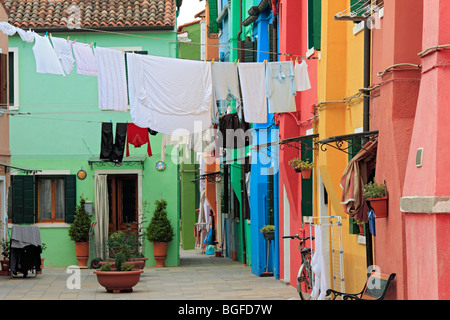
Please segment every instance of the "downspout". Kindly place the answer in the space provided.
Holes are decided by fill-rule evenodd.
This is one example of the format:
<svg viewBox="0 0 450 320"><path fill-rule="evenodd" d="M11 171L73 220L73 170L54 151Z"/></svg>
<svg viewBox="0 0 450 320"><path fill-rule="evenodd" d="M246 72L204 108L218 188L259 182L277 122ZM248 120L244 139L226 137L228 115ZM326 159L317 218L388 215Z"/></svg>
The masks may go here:
<svg viewBox="0 0 450 320"><path fill-rule="evenodd" d="M364 87L369 88L371 84L371 31L368 26L366 21L365 23L364 32ZM370 232L369 223L365 223L366 245L366 255L367 267L373 266L373 251L372 236ZM363 128L364 132L370 131L370 94L365 94L363 102ZM366 143L368 139L365 139L364 143Z"/></svg>

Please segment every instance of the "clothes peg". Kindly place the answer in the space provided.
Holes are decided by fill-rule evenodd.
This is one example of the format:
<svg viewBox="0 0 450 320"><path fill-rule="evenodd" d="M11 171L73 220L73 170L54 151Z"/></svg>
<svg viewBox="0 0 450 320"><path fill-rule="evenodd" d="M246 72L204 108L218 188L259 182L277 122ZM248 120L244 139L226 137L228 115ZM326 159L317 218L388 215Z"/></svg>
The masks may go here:
<svg viewBox="0 0 450 320"><path fill-rule="evenodd" d="M94 48L96 48L96 42L94 42Z"/></svg>
<svg viewBox="0 0 450 320"><path fill-rule="evenodd" d="M214 62L215 58L212 59L212 65Z"/></svg>
<svg viewBox="0 0 450 320"><path fill-rule="evenodd" d="M235 59L234 63L236 66L237 60L237 59Z"/></svg>
<svg viewBox="0 0 450 320"><path fill-rule="evenodd" d="M67 43L69 43L70 36L68 36L67 39Z"/></svg>
<svg viewBox="0 0 450 320"><path fill-rule="evenodd" d="M90 47L91 49L93 46L93 42L91 42Z"/></svg>
<svg viewBox="0 0 450 320"><path fill-rule="evenodd" d="M122 48L122 54L125 54L124 48Z"/></svg>
<svg viewBox="0 0 450 320"><path fill-rule="evenodd" d="M46 33L46 37L48 37L48 30Z"/></svg>

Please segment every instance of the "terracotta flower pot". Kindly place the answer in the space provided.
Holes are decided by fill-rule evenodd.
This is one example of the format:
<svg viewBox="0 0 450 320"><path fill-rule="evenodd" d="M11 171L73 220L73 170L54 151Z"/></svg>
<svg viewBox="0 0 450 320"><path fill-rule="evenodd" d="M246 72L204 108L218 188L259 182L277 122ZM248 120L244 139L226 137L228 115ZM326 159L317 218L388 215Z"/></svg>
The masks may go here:
<svg viewBox="0 0 450 320"><path fill-rule="evenodd" d="M124 292L128 292L132 291L134 286L139 282L141 273L143 272L143 270L123 271L103 271L95 270L93 273L97 275L97 279L100 285L101 285L105 288L107 292L115 293Z"/></svg>
<svg viewBox="0 0 450 320"><path fill-rule="evenodd" d="M370 203L375 213L375 218L386 218L388 215L388 197L386 196L387 197L377 198L367 199Z"/></svg>
<svg viewBox="0 0 450 320"><path fill-rule="evenodd" d="M310 168L306 169L301 169L302 178L305 179L310 179L311 177L311 175L312 169Z"/></svg>
<svg viewBox="0 0 450 320"><path fill-rule="evenodd" d="M76 247L76 257L78 261L78 266L84 268L82 267L87 268L87 261L89 258L89 243L87 242L77 242L75 243Z"/></svg>
<svg viewBox="0 0 450 320"><path fill-rule="evenodd" d="M167 251L168 243L166 242L153 242L154 250L154 257L156 261L156 267L165 267L165 261L167 257Z"/></svg>
<svg viewBox="0 0 450 320"><path fill-rule="evenodd" d="M1 265L1 270L4 271L9 271L9 269L10 265L9 260L2 260L0 261Z"/></svg>

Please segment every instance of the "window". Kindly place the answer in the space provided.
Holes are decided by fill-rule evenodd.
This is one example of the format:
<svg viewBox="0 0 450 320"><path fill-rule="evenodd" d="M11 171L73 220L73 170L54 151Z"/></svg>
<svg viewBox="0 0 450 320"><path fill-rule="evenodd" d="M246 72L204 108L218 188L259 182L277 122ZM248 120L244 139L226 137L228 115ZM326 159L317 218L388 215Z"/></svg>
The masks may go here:
<svg viewBox="0 0 450 320"><path fill-rule="evenodd" d="M8 61L9 67L9 110L18 110L19 106L19 71L18 48L10 47L9 50L9 57Z"/></svg>
<svg viewBox="0 0 450 320"><path fill-rule="evenodd" d="M40 176L16 175L11 177L11 187L9 197L8 219L14 224L45 222L64 222L69 223L73 222L77 198L76 197L76 175L50 176Z"/></svg>
<svg viewBox="0 0 450 320"><path fill-rule="evenodd" d="M313 49L320 52L321 46L321 13L322 7L321 0L308 0L308 48L309 50Z"/></svg>
<svg viewBox="0 0 450 320"><path fill-rule="evenodd" d="M37 207L38 211L38 222L63 222L65 215L65 197L64 178L38 178L37 183L37 197L38 203Z"/></svg>

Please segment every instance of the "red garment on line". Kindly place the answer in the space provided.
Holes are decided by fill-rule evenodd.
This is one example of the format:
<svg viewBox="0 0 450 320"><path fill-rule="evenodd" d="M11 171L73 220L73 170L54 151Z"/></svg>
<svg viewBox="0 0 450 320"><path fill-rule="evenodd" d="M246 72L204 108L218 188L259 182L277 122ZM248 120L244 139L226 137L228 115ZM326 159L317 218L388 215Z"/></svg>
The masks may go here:
<svg viewBox="0 0 450 320"><path fill-rule="evenodd" d="M148 129L146 128L142 128L137 126L133 123L128 123L127 126L127 141L126 156L128 157L130 156L129 151L129 144L131 144L135 146L136 147L140 147L145 144L147 143L147 152L149 157L153 156L152 155L151 147L149 137Z"/></svg>

